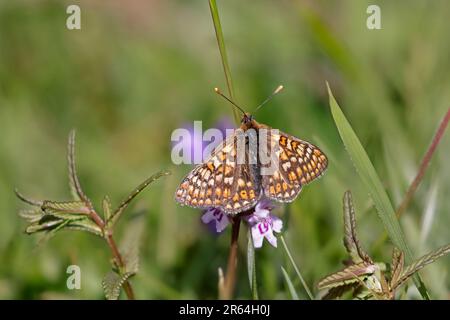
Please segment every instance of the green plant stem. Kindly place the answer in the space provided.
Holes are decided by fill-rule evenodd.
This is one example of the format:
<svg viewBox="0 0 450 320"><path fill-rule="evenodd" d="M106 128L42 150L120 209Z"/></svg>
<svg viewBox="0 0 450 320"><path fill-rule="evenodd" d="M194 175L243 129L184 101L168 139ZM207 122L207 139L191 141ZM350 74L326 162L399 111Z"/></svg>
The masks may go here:
<svg viewBox="0 0 450 320"><path fill-rule="evenodd" d="M101 217L95 210L90 202L88 202L87 205L89 207L90 215L91 219L95 222L102 231L102 233L110 249L113 256L115 262L119 269L121 270L125 268L125 264L123 259L114 240L113 235L111 230L105 228L105 223ZM123 283L123 287L128 299L133 300L135 299L134 292L130 282L127 280Z"/></svg>
<svg viewBox="0 0 450 320"><path fill-rule="evenodd" d="M223 290L219 293L222 300L228 300L232 298L235 286L236 278L236 272L238 260L238 242L241 220L240 216L236 216L232 218L232 232L228 262L226 272Z"/></svg>
<svg viewBox="0 0 450 320"><path fill-rule="evenodd" d="M289 250L285 241L284 237L281 234L280 238L284 248L293 267L303 286L304 287L307 294L311 300L314 300L314 298L310 289L309 288L300 272L300 271L295 262Z"/></svg>
<svg viewBox="0 0 450 320"><path fill-rule="evenodd" d="M107 243L110 248L113 255L114 259L121 270L122 269L126 266L125 265L123 259L113 238L112 234L108 234L106 237ZM126 294L129 300L134 300L135 298L133 289L130 282L127 280L123 283L123 287Z"/></svg>
<svg viewBox="0 0 450 320"><path fill-rule="evenodd" d="M223 68L227 84L228 92L233 101L235 97L233 83L230 69L228 61L227 55L224 38L220 21L217 5L215 0L209 0L209 4L216 36L217 41L222 63ZM240 118L238 113L236 109L232 107L234 119L236 123L239 123Z"/></svg>

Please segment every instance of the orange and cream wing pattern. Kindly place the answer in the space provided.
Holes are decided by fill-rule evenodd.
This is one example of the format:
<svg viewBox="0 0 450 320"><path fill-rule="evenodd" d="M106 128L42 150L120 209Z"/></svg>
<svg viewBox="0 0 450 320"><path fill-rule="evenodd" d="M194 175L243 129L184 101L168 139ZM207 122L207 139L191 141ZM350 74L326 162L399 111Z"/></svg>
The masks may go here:
<svg viewBox="0 0 450 320"><path fill-rule="evenodd" d="M185 177L176 191L175 198L180 204L198 208L204 208L217 207L229 214L236 214L246 210L254 206L259 199L260 195L260 183L256 174L257 171L255 165L249 165L248 158L248 153L246 153L246 161L242 164L237 164L237 138L235 133L229 137L216 148L209 159L196 167Z"/></svg>
<svg viewBox="0 0 450 320"><path fill-rule="evenodd" d="M301 190L303 185L307 184L321 176L327 167L328 161L323 152L318 148L310 143L278 131L271 129L267 143L270 144L269 148L276 148L272 154L277 158L278 164L277 169L270 175L262 175L262 185L266 196L271 199L281 202L291 202L297 197Z"/></svg>

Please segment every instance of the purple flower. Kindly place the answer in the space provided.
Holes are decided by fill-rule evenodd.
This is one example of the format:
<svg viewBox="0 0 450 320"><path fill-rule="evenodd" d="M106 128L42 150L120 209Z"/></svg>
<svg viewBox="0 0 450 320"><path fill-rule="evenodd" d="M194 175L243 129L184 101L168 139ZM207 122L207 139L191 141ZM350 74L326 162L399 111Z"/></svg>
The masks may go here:
<svg viewBox="0 0 450 320"><path fill-rule="evenodd" d="M230 223L228 217L223 211L218 208L211 208L207 210L206 210L202 217L201 218L203 223L215 226L215 231L218 233L222 232L228 225Z"/></svg>
<svg viewBox="0 0 450 320"><path fill-rule="evenodd" d="M186 150L190 153L187 159L186 158L187 163L201 163L206 159L201 159L204 151L209 144L212 142L211 149L219 144L226 136L227 130L234 129L232 122L227 118L223 118L217 122L214 127L220 131L222 135L221 139L214 139L211 141L204 140L204 134L206 130L202 125L200 121L196 121L192 124L187 123L181 128L187 130L188 134L185 138L180 141L172 141L172 148L179 145L181 150Z"/></svg>
<svg viewBox="0 0 450 320"><path fill-rule="evenodd" d="M256 205L255 210L253 214L247 218L247 220L251 228L251 232L254 245L255 248L261 248L265 237L272 246L277 247L277 239L273 232L280 233L283 226L282 220L269 212L274 208L271 203L269 199L263 199Z"/></svg>
<svg viewBox="0 0 450 320"><path fill-rule="evenodd" d="M255 248L261 248L265 237L272 246L277 247L277 239L273 232L279 233L282 231L283 224L281 219L270 213L274 208L274 207L270 200L264 198L257 203L253 213L245 218L248 223L251 230L252 237ZM225 212L218 208L209 208L202 216L202 222L211 226L217 233L221 233L230 223L229 219Z"/></svg>

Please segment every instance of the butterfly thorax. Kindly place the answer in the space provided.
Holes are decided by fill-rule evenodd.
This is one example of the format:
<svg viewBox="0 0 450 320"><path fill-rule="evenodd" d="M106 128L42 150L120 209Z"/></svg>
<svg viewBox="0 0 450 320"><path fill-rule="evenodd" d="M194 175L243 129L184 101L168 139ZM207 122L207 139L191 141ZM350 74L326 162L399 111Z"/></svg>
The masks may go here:
<svg viewBox="0 0 450 320"><path fill-rule="evenodd" d="M252 115L248 113L245 113L241 121L240 129L241 129L244 131L246 131L250 129L259 129L267 126L262 125L255 120L254 119Z"/></svg>

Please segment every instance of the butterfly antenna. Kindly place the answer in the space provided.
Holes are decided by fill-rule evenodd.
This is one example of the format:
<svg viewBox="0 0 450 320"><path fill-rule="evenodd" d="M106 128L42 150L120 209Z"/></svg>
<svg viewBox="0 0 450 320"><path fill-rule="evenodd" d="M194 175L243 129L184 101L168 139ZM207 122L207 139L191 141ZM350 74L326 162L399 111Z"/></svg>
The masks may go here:
<svg viewBox="0 0 450 320"><path fill-rule="evenodd" d="M219 95L225 99L229 102L239 110L245 115L245 111L229 98L222 93L219 88L215 87L217 88L214 88L214 91Z"/></svg>
<svg viewBox="0 0 450 320"><path fill-rule="evenodd" d="M284 87L283 85L279 85L272 93L272 94L270 95L255 109L254 113L268 102L277 94L281 91L282 91Z"/></svg>

